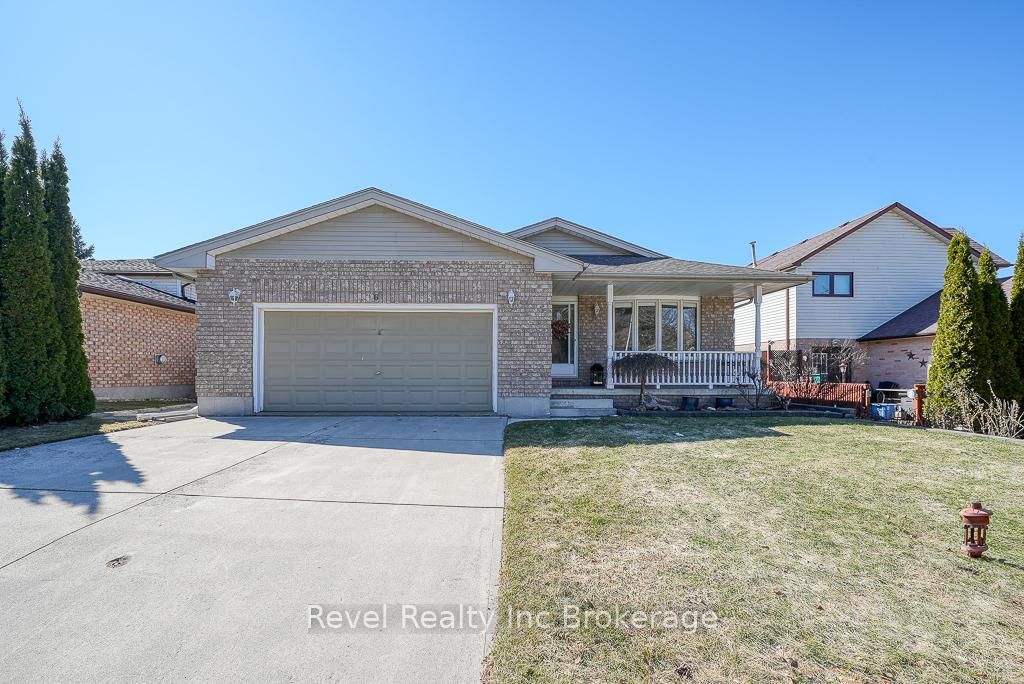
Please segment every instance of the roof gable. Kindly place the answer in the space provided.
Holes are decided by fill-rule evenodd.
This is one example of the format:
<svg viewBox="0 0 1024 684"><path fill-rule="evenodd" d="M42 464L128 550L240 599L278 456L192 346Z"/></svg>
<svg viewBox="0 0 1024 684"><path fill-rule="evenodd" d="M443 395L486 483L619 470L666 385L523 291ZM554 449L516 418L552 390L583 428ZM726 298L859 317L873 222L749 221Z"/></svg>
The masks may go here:
<svg viewBox="0 0 1024 684"><path fill-rule="evenodd" d="M530 244L485 227L374 188L369 188L166 253L157 256L153 260L161 266L175 270L191 270L215 267L217 256L272 239L371 207L379 206L433 225L523 256L533 258L535 270L543 272L578 272L583 266L578 261L535 245Z"/></svg>
<svg viewBox="0 0 1024 684"><path fill-rule="evenodd" d="M311 260L502 260L529 261L530 257L434 224L380 205L375 205L323 221L307 227L221 253L223 257L242 258L281 258Z"/></svg>
<svg viewBox="0 0 1024 684"><path fill-rule="evenodd" d="M784 270L801 265L808 259L833 246L845 238L889 212L895 213L947 245L952 240L952 230L941 228L900 203L896 202L878 210L844 223L832 229L819 234L758 260L757 267L775 270ZM1005 259L993 253L997 268L1002 268L1010 265ZM980 256L983 246L971 240L972 247L976 256Z"/></svg>
<svg viewBox="0 0 1024 684"><path fill-rule="evenodd" d="M592 256L601 255L636 256L623 249L567 232L556 227L522 238L526 241L552 250L563 254L575 256Z"/></svg>
<svg viewBox="0 0 1024 684"><path fill-rule="evenodd" d="M507 235L523 240L527 240L539 245L544 243L543 235L553 232L556 239L559 234L573 238L576 242L560 241L562 242L550 241L552 245L561 244L566 246L576 244L591 251L579 252L580 255L595 254L605 254L632 255L657 258L665 257L665 255L579 224L558 217L554 217L510 232ZM605 251L598 251L601 247Z"/></svg>

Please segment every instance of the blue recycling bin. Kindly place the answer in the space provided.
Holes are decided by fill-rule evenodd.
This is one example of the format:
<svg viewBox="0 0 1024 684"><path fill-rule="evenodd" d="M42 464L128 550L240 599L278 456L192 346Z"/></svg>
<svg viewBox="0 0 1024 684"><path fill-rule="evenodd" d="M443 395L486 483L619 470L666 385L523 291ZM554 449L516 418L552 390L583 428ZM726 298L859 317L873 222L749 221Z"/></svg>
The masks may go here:
<svg viewBox="0 0 1024 684"><path fill-rule="evenodd" d="M874 420L886 420L890 421L895 419L898 406L897 404L890 404L872 403L871 408L871 415Z"/></svg>

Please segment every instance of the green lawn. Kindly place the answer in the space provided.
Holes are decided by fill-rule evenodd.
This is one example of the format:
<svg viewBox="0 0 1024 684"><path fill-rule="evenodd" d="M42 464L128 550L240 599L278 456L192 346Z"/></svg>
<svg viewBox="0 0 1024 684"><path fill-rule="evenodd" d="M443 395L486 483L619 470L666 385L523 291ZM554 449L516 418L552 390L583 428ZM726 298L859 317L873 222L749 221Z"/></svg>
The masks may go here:
<svg viewBox="0 0 1024 684"><path fill-rule="evenodd" d="M572 682L790 681L813 682L1011 682L1024 678L1024 445L854 422L811 419L608 418L597 421L526 422L510 425L506 437L506 512L499 606L499 631L488 665L488 679L498 682L547 681ZM565 606L593 613L618 607L628 615L662 611L712 613L718 624L694 630L623 624L574 629L555 620L552 628L506 623L507 611L562 614ZM995 512L987 561L969 561L960 552L959 508L976 496Z"/></svg>
<svg viewBox="0 0 1024 684"><path fill-rule="evenodd" d="M113 420L94 417L29 426L0 428L0 451L59 441L98 434L104 434L116 431L152 425L151 423L137 421L133 419L121 420Z"/></svg>

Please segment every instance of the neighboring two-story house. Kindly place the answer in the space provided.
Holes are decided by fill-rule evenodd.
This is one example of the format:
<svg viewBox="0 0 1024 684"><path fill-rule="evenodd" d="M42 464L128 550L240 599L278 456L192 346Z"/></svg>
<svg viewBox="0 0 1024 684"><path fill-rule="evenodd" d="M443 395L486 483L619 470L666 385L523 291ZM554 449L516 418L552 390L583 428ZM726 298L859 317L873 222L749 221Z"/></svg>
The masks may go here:
<svg viewBox="0 0 1024 684"><path fill-rule="evenodd" d="M813 276L813 282L764 296L762 311L762 338L775 351L800 350L812 365L834 377L838 369L829 368L829 353L841 339L859 340L936 294L943 286L948 246L955 229L940 227L900 203L894 203L758 260L757 268ZM903 350L893 337L885 337L885 345L862 339L869 356L865 367L848 369L846 380L871 382L874 386L887 379L903 386L926 379L930 344L924 350L920 339L906 340ZM735 310L737 351L754 349L754 305L742 302ZM897 374L893 372L894 358L908 361ZM998 268L1011 265L993 253ZM984 247L971 241L977 258Z"/></svg>

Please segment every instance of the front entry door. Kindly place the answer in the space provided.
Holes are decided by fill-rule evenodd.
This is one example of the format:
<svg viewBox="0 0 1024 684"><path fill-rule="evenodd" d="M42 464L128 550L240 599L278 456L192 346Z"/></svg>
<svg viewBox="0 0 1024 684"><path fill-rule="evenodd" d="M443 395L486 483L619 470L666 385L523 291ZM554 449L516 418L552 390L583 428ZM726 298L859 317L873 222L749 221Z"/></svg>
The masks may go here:
<svg viewBox="0 0 1024 684"><path fill-rule="evenodd" d="M552 377L577 377L577 306L575 302L555 302L552 306Z"/></svg>

